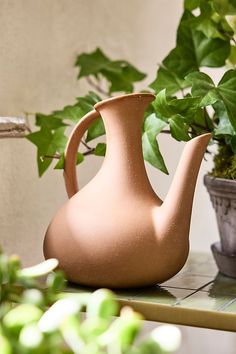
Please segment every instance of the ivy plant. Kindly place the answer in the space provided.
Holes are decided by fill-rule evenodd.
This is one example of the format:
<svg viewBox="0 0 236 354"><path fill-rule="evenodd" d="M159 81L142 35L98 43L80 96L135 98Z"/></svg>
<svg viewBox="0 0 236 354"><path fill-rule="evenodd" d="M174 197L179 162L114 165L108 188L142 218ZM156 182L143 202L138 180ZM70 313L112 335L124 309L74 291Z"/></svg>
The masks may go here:
<svg viewBox="0 0 236 354"><path fill-rule="evenodd" d="M144 91L153 93L157 96L146 112L143 127L143 134L142 138L144 159L165 173L169 173L157 143L158 133L168 133L178 141L187 141L196 136L210 131L213 136L212 141L219 146L218 153L215 159L215 166L212 173L216 176L225 178L236 179L236 70L236 0L183 0L183 12L177 29L175 46L159 65L156 77ZM46 170L54 158L58 160L54 168L63 168L64 157L63 153L66 145L67 137L67 127L78 122L84 114L93 109L95 103L105 98L115 95L133 92L135 83L143 80L147 76L125 60L111 60L101 49L97 48L94 52L80 54L76 60L75 65L78 70L78 80L86 79L91 87L91 91L82 97L78 97L74 105L67 106L48 115L36 113L36 125L39 129L26 137L38 147L38 168L40 177ZM104 143L91 145L93 140L105 134L103 122L100 117L88 130L82 142L85 151L78 153L78 163L83 162L84 156L93 154L100 156L105 155L106 147ZM208 67L217 70L224 68L223 75L217 84L207 72Z"/></svg>
<svg viewBox="0 0 236 354"><path fill-rule="evenodd" d="M99 289L94 292L70 293L66 287L66 281L62 273L58 271L52 272L58 265L57 259L51 259L30 268L22 268L19 258L13 255L9 257L1 251L0 257L0 354L109 354L113 353L122 354L166 354L174 352L180 345L181 336L180 332L176 327L169 325L161 326L155 329L148 337L137 344L136 340L143 326L143 317L129 307L125 307L120 310L114 293L107 289ZM80 312L86 310L86 317Z"/></svg>

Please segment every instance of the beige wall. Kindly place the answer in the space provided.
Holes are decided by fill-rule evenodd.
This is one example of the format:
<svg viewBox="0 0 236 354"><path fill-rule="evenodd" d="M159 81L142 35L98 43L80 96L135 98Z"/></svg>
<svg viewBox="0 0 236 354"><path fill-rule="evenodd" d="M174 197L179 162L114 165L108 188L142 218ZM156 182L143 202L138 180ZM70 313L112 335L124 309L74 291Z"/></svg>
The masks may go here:
<svg viewBox="0 0 236 354"><path fill-rule="evenodd" d="M21 115L25 112L47 112L73 102L75 97L86 92L87 87L85 82L76 80L76 70L73 65L77 53L93 50L96 46L100 46L113 58L126 58L150 74L147 83L154 78L157 64L174 44L176 27L181 11L181 1L172 1L170 7L165 0L149 0L145 3L141 0L118 1L108 0L0 0L0 29L1 36L0 45L0 115ZM42 239L49 220L66 198L64 190L61 172L51 170L42 179L38 179L36 170L35 147L25 140L0 140L0 206L1 242L7 252L18 252L27 264L42 258ZM192 248L208 251L209 245L216 237L215 222L208 198L200 178L194 206L191 239ZM165 176L150 167L148 170L155 189L160 195L164 196L173 174L182 146L166 137L161 137L161 146L172 173L170 177ZM95 172L101 160L90 158L84 166L80 167L81 183L85 183ZM209 167L205 163L202 172Z"/></svg>
<svg viewBox="0 0 236 354"><path fill-rule="evenodd" d="M100 46L113 58L126 58L148 73L151 81L154 76L157 64L174 44L176 27L181 11L181 0L118 0L0 0L0 115L21 116L24 111L33 112L39 111L45 113L69 103L73 103L74 97L85 93L87 87L85 83L76 81L76 70L72 67L77 53L93 50L96 46ZM66 199L61 172L51 170L40 180L37 175L36 164L36 151L33 145L23 139L19 140L0 140L0 242L8 253L19 253L25 264L31 264L42 259L42 242L45 230L55 211ZM215 221L208 197L202 183L202 175L209 167L209 163L204 163L200 175L195 201L191 234L191 248L208 252L210 243L217 239ZM162 136L161 145L172 174L179 158L182 145ZM152 168L147 168L155 189L161 196L165 195L172 176L168 177L162 175ZM93 175L102 161L97 158L91 158L79 168L82 186ZM215 353L231 352L229 348L230 341L229 337L222 350L213 349ZM184 344L189 344L189 338ZM194 354L194 347L190 351Z"/></svg>

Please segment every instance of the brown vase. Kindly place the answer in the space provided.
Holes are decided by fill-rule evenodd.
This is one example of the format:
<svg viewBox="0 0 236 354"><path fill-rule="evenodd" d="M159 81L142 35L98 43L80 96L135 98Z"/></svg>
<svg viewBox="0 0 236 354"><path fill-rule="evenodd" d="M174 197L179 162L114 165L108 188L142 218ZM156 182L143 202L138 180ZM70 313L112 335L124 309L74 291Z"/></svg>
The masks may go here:
<svg viewBox="0 0 236 354"><path fill-rule="evenodd" d="M205 134L193 139L186 144L174 178L168 194L164 202L155 194L149 182L145 168L142 151L142 130L143 116L147 107L154 98L153 94L130 94L105 100L95 105L95 110L89 113L77 124L70 137L65 156L65 170L64 174L67 191L70 198L62 208L56 214L48 228L44 244L44 253L46 258L53 257L58 258L60 267L66 274L68 279L79 284L98 287L121 288L147 286L162 282L176 274L183 266L188 255L189 245L188 239L192 205L195 185L201 161L211 134ZM76 158L79 143L89 125L101 115L104 122L107 139L107 151L102 167L94 178L83 188L78 192L76 173Z"/></svg>

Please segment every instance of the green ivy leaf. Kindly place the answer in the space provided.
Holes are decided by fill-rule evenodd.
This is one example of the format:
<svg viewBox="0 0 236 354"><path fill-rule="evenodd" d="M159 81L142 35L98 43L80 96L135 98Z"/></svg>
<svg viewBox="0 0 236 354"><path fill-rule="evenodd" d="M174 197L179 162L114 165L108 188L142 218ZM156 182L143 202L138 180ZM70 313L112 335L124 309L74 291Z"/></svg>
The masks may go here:
<svg viewBox="0 0 236 354"><path fill-rule="evenodd" d="M77 159L76 163L77 165L83 162L84 160L84 155L82 153L78 152L77 153Z"/></svg>
<svg viewBox="0 0 236 354"><path fill-rule="evenodd" d="M54 169L64 169L65 160L65 156L64 153L63 153L55 166ZM77 165L84 161L84 155L82 153L78 152L77 155L77 161L76 163Z"/></svg>
<svg viewBox="0 0 236 354"><path fill-rule="evenodd" d="M225 62L228 56L230 51L230 47L229 40L227 41L218 38L214 39L208 38L204 36L201 32L196 31L192 31L193 33L193 44L194 48L193 52L195 53L196 57L196 63L198 68L206 66L207 67L221 67L225 65Z"/></svg>
<svg viewBox="0 0 236 354"><path fill-rule="evenodd" d="M187 123L186 125L185 119L180 115L176 115L169 119L169 122L171 134L177 141L186 141L190 140L190 136L188 135L188 131L189 127Z"/></svg>
<svg viewBox="0 0 236 354"><path fill-rule="evenodd" d="M36 121L36 126L45 127L51 130L54 130L61 127L66 126L68 125L66 124L65 124L61 118L58 118L52 115L45 115L40 113L36 113L36 117L35 115Z"/></svg>
<svg viewBox="0 0 236 354"><path fill-rule="evenodd" d="M45 127L43 127L38 131L30 134L25 137L38 147L37 154L38 168L39 176L42 176L44 172L45 172L52 162L52 158L48 158L45 156L52 156L57 153L61 153L64 151L67 141L65 134L64 136L65 127L59 128L53 132L49 129Z"/></svg>
<svg viewBox="0 0 236 354"><path fill-rule="evenodd" d="M157 73L157 78L150 86L154 89L160 90L165 88L162 85L169 81L171 76L177 76L179 80L183 80L185 76L194 71L198 71L200 67L204 66L211 67L220 67L224 65L230 51L229 39L225 40L217 38L208 38L200 31L194 28L190 28L190 23L195 18L190 12L186 10L180 22L177 33L177 41L176 46L163 61L162 65L166 69L161 71L161 75L159 78L159 70ZM175 86L171 86L171 90L167 91L168 95L174 93L174 88L179 89L175 79ZM186 80L185 82L185 87L188 87Z"/></svg>
<svg viewBox="0 0 236 354"><path fill-rule="evenodd" d="M62 153L64 152L67 142L67 138L64 133L65 132L65 128L59 128L54 132L52 142L51 140L51 145L54 146L55 152Z"/></svg>
<svg viewBox="0 0 236 354"><path fill-rule="evenodd" d="M206 74L201 72L196 72L189 74L186 78L186 80L190 82L192 85L191 94L196 97L201 97L201 101L199 104L200 107L203 107L214 104L218 99L219 101L219 96L216 88L214 83L210 77Z"/></svg>
<svg viewBox="0 0 236 354"><path fill-rule="evenodd" d="M222 101L226 109L228 117L232 126L236 131L236 70L229 70L224 74L217 87L216 88L213 82L208 75L199 72L188 75L186 79L187 80L192 83L192 95L197 96L203 97L200 103L200 106L214 105L218 101Z"/></svg>
<svg viewBox="0 0 236 354"><path fill-rule="evenodd" d="M166 93L166 89L164 89L157 94L155 99L152 103L152 107L153 106L155 110L160 116L162 118L165 120L166 120L175 114L175 112L174 110L167 101Z"/></svg>
<svg viewBox="0 0 236 354"><path fill-rule="evenodd" d="M105 129L104 124L102 118L98 118L92 123L88 129L86 138L86 142L88 142L96 138L105 134Z"/></svg>
<svg viewBox="0 0 236 354"><path fill-rule="evenodd" d="M191 11L195 9L200 6L200 0L184 0L184 9Z"/></svg>
<svg viewBox="0 0 236 354"><path fill-rule="evenodd" d="M236 1L234 0L212 0L214 8L221 16L230 15L235 15L236 13Z"/></svg>
<svg viewBox="0 0 236 354"><path fill-rule="evenodd" d="M54 169L64 169L65 160L65 156L64 153L63 153L55 166Z"/></svg>
<svg viewBox="0 0 236 354"><path fill-rule="evenodd" d="M199 71L191 73L187 77L186 75L186 79L192 86L191 92L193 96L197 96L204 97L208 91L209 91L215 88L214 82L212 80L208 75L202 72L197 72Z"/></svg>
<svg viewBox="0 0 236 354"><path fill-rule="evenodd" d="M201 99L198 97L192 97L190 94L189 96L185 96L185 98L181 99L173 99L169 101L169 105L171 106L172 110L174 110L175 114L179 114L183 115L187 118L189 116L193 116L196 112L196 110L198 110Z"/></svg>
<svg viewBox="0 0 236 354"><path fill-rule="evenodd" d="M86 95L81 97L79 97L77 99L80 104L82 99L83 100L92 105L94 105L102 100L102 99L97 93L93 91L88 91L90 92Z"/></svg>
<svg viewBox="0 0 236 354"><path fill-rule="evenodd" d="M91 75L96 75L109 64L110 64L110 61L108 57L98 48L93 52L88 54L89 53L84 53L78 56L75 63L75 66L78 66L80 69L79 73L78 78L85 77Z"/></svg>
<svg viewBox="0 0 236 354"><path fill-rule="evenodd" d="M142 136L143 153L144 159L152 165L160 170L166 174L168 174L168 171L164 162L164 160L162 156L155 136L152 135L145 132L144 132Z"/></svg>
<svg viewBox="0 0 236 354"><path fill-rule="evenodd" d="M133 87L134 89L133 83L142 80L147 76L139 71L133 66L127 62L125 61L115 61L117 62L113 62L113 66L111 65L107 68L105 69L101 72L103 75L110 83L109 93L125 91L124 92L130 93L128 92L133 92ZM114 66L121 69L116 71L112 70Z"/></svg>
<svg viewBox="0 0 236 354"><path fill-rule="evenodd" d="M205 107L211 105L212 105L216 102L218 101L219 97L218 98L218 93L216 89L212 89L214 90L209 91L201 101L200 104L201 107Z"/></svg>
<svg viewBox="0 0 236 354"><path fill-rule="evenodd" d="M104 143L98 143L95 148L94 154L97 156L105 156L106 150L106 144Z"/></svg>
<svg viewBox="0 0 236 354"><path fill-rule="evenodd" d="M91 110L91 105L90 105L86 103L81 103L81 105L79 104L65 106L62 110L55 111L51 114L56 118L63 119L67 119L73 121L71 122L76 122L80 120L85 114Z"/></svg>
<svg viewBox="0 0 236 354"><path fill-rule="evenodd" d="M236 47L235 45L231 45L230 50L230 54L228 59L231 64L236 65Z"/></svg>
<svg viewBox="0 0 236 354"><path fill-rule="evenodd" d="M217 117L219 120L219 122L217 126L214 131L215 136L224 135L222 136L227 135L233 136L234 134L234 130L229 120L229 118L225 107L223 103L221 102L216 102L213 106L214 109Z"/></svg>
<svg viewBox="0 0 236 354"><path fill-rule="evenodd" d="M180 79L175 73L174 71L170 70L162 65L158 70L157 73L157 77L149 86L153 89L154 89L156 93L158 93L165 88L167 92L168 96L175 93L186 87L187 87L186 82L184 79Z"/></svg>
<svg viewBox="0 0 236 354"><path fill-rule="evenodd" d="M192 123L199 109L199 104L201 100L199 97L188 96L183 99L167 99L165 90L158 93L154 102L153 101L153 106L157 115L162 119L167 122L172 118L173 118L172 128L173 127L177 118L175 117L181 117L182 122L184 118L186 123ZM187 139L186 134L183 133L184 139L185 140Z"/></svg>
<svg viewBox="0 0 236 354"><path fill-rule="evenodd" d="M211 5L211 3L204 0L200 1L200 11L201 11L200 15L196 17L189 21L189 25L194 28L201 32L208 38L220 38L224 40L225 38L227 41L227 36L225 36L221 30L221 22L219 21L214 21L214 15L215 13ZM231 29L231 34L233 34L232 30Z"/></svg>
<svg viewBox="0 0 236 354"><path fill-rule="evenodd" d="M48 155L52 156L55 152L55 151L54 147L50 145L51 142L53 137L53 133L47 128L43 127L38 131L30 134L25 137L37 146L37 157L38 171L40 178L43 174L48 168L52 162L52 158L42 158L42 156Z"/></svg>
<svg viewBox="0 0 236 354"><path fill-rule="evenodd" d="M80 97L77 98L77 102L73 105L66 106L61 110L55 111L50 115L52 116L56 119L67 119L72 121L73 122L77 122L85 115L89 112L94 109L94 105L98 102L101 101L101 97L100 97L95 93L90 91L87 95Z"/></svg>
<svg viewBox="0 0 236 354"><path fill-rule="evenodd" d="M157 117L155 113L152 113L148 116L147 116L144 122L143 131L150 135L152 135L157 136L167 125L167 123Z"/></svg>
<svg viewBox="0 0 236 354"><path fill-rule="evenodd" d="M230 144L232 150L235 155L236 153L236 135L235 135L233 136L232 136Z"/></svg>
<svg viewBox="0 0 236 354"><path fill-rule="evenodd" d="M46 156L51 156L58 154L63 154L66 145L67 139L64 133L67 125L64 121L69 119L75 123L81 119L84 115L93 110L95 104L102 100L95 92L89 92L87 95L77 98L77 102L73 105L67 106L60 110L52 112L52 114L46 115L39 113L36 114L36 124L40 127L39 131L32 133L27 136L27 139L37 146L38 150L37 156L39 177L40 175L41 177L51 164L53 159ZM101 121L97 121L88 129L88 138L91 140L105 133L103 124ZM62 155L56 165L54 169L62 169L64 166L64 156ZM82 154L78 152L77 164L83 161L84 158Z"/></svg>
<svg viewBox="0 0 236 354"><path fill-rule="evenodd" d="M228 70L223 76L218 85L217 90L226 108L229 119L234 129L236 130L236 70Z"/></svg>
<svg viewBox="0 0 236 354"><path fill-rule="evenodd" d="M147 76L128 62L123 60L119 60L113 61L104 54L98 47L94 52L90 53L84 53L79 56L76 61L75 65L79 67L79 74L78 78L80 78L92 75L97 79L100 75L107 80L109 85L109 93L122 91L127 92L133 92L133 83L143 80Z"/></svg>
<svg viewBox="0 0 236 354"><path fill-rule="evenodd" d="M142 137L143 153L144 159L152 165L160 170L165 173L168 174L168 170L167 169L160 151L159 146L157 142L156 137L167 124L163 121L155 116L155 114L152 114L146 118L144 124Z"/></svg>

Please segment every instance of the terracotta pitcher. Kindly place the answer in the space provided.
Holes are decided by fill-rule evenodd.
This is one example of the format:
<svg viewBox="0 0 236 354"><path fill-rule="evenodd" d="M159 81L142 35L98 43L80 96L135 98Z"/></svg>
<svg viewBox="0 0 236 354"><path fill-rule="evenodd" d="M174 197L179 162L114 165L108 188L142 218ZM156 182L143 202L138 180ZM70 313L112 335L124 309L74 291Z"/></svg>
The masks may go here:
<svg viewBox="0 0 236 354"><path fill-rule="evenodd" d="M212 134L205 134L197 137L186 143L185 147L170 189L164 202L156 195L149 182L145 168L142 151L142 130L143 116L146 108L155 97L151 94L130 94L109 99L95 104L95 109L80 120L70 136L65 155L65 169L64 176L69 199L57 213L48 228L44 243L44 253L46 258L53 257L58 258L60 267L71 281L83 285L99 287L120 288L147 286L162 282L176 274L182 267L187 259L189 248L189 230L193 197L197 177L203 155ZM107 151L102 167L93 179L83 188L78 192L76 173L76 161L78 146L83 135L90 124L100 116L104 120L107 138Z"/></svg>

